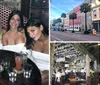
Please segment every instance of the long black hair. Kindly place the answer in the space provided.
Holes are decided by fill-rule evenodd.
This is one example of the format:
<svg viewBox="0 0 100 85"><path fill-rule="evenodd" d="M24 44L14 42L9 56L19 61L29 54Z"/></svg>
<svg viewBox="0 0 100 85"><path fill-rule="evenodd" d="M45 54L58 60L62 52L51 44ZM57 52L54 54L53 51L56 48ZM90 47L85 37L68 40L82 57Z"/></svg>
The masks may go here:
<svg viewBox="0 0 100 85"><path fill-rule="evenodd" d="M29 26L33 26L40 27L41 24L43 26L43 30L42 33L46 36L48 36L48 29L44 23L40 20L39 19L35 19L31 18L32 19L29 19L25 27L25 31L26 41L26 48L28 49L32 49L32 46L35 41L34 39L30 37L28 31L27 33L27 29Z"/></svg>
<svg viewBox="0 0 100 85"><path fill-rule="evenodd" d="M8 23L7 30L8 32L10 29L10 21L13 16L17 14L20 18L20 23L17 30L20 31L22 31L24 25L23 24L23 17L21 11L17 10L13 10L10 14L8 20L7 25Z"/></svg>

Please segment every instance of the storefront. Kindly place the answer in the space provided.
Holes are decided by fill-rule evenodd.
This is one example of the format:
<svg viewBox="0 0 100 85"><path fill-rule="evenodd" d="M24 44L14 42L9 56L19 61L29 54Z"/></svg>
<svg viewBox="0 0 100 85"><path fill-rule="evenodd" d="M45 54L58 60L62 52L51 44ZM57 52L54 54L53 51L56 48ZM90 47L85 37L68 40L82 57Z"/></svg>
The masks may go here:
<svg viewBox="0 0 100 85"><path fill-rule="evenodd" d="M98 32L100 32L100 20L96 21L93 21L93 28Z"/></svg>

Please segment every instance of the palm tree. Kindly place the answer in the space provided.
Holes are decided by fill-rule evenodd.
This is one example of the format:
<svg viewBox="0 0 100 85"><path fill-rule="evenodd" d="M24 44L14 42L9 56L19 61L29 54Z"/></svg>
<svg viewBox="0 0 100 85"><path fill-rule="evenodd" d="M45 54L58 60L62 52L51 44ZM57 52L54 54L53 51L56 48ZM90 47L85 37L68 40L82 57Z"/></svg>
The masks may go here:
<svg viewBox="0 0 100 85"><path fill-rule="evenodd" d="M62 27L64 28L64 19L66 16L66 14L64 13L62 13L61 16L63 19L63 23Z"/></svg>
<svg viewBox="0 0 100 85"><path fill-rule="evenodd" d="M90 3L83 3L80 7L80 11L85 13L85 29L84 34L88 34L87 27L87 12L91 11L91 5L88 4Z"/></svg>
<svg viewBox="0 0 100 85"><path fill-rule="evenodd" d="M78 18L77 17L77 14L74 12L70 14L69 17L69 18L73 20L73 29L72 33L74 33L74 19Z"/></svg>

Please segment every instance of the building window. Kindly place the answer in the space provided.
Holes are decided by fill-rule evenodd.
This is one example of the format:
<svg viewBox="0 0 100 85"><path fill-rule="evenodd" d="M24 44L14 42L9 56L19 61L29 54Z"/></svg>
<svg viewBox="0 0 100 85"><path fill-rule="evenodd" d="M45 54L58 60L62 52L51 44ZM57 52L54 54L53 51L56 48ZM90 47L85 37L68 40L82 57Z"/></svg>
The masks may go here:
<svg viewBox="0 0 100 85"><path fill-rule="evenodd" d="M96 18L97 17L96 10L93 10L93 18Z"/></svg>

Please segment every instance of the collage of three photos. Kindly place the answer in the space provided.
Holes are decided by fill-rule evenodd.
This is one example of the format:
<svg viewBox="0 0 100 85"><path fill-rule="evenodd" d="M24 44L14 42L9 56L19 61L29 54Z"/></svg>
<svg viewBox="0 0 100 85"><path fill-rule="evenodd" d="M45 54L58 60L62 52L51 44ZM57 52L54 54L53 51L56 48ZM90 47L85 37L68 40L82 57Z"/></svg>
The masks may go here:
<svg viewBox="0 0 100 85"><path fill-rule="evenodd" d="M100 85L100 15L100 0L72 0L68 1L56 0L0 0L0 85Z"/></svg>

